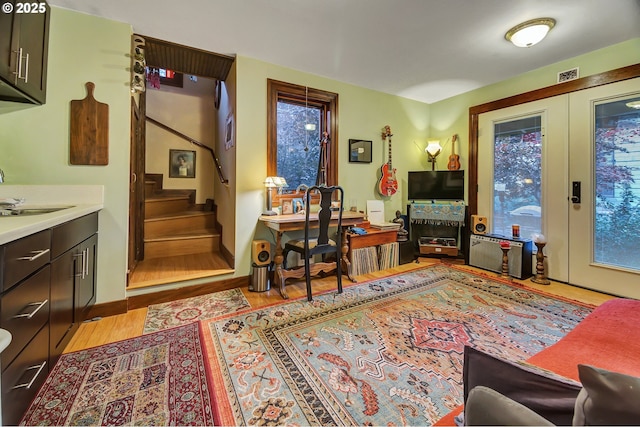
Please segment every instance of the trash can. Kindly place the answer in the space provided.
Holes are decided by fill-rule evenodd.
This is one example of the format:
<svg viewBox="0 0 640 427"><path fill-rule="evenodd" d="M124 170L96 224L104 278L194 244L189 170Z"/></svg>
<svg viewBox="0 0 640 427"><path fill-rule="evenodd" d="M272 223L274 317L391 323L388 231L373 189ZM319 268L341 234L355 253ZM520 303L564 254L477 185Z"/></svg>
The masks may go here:
<svg viewBox="0 0 640 427"><path fill-rule="evenodd" d="M257 264L252 264L253 270L251 276L251 280L249 286L249 291L258 292L262 292L270 290L269 269L269 265L261 266L255 265Z"/></svg>

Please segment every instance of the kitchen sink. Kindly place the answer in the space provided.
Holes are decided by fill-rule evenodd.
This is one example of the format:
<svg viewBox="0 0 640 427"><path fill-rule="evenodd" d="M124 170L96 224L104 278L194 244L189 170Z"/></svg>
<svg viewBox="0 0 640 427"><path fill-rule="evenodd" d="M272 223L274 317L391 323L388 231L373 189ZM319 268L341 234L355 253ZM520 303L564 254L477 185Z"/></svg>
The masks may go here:
<svg viewBox="0 0 640 427"><path fill-rule="evenodd" d="M65 209L71 208L74 206L62 206L60 207L22 208L16 207L0 209L0 216L27 216L38 215L56 212Z"/></svg>

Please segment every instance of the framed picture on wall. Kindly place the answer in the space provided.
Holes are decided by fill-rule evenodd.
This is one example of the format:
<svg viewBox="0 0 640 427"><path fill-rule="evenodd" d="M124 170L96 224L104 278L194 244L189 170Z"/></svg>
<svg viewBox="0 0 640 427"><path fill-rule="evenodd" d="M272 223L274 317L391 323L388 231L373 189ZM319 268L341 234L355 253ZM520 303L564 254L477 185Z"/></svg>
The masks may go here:
<svg viewBox="0 0 640 427"><path fill-rule="evenodd" d="M169 149L169 178L195 178L195 167L196 153L195 151L187 150Z"/></svg>
<svg viewBox="0 0 640 427"><path fill-rule="evenodd" d="M349 162L354 163L372 163L372 141L370 140L349 139Z"/></svg>

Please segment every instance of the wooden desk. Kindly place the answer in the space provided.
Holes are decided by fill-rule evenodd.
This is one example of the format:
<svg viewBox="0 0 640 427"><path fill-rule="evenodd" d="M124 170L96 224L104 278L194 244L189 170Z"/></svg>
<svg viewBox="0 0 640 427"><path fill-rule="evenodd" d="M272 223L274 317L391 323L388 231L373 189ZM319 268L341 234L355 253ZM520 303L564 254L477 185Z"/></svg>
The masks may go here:
<svg viewBox="0 0 640 427"><path fill-rule="evenodd" d="M274 258L274 262L276 267L275 274L275 280L279 281L279 289L281 296L285 299L289 298L285 288L285 280L288 278L299 278L304 277L304 268L286 270L281 267L284 260L282 242L282 235L288 231L293 231L304 230L305 222L305 215L301 214L290 214L288 215L277 215L269 216L261 215L258 220L266 225L269 228L276 231L276 253ZM351 276L351 265L347 256L348 250L348 242L346 236L346 228L361 223L364 219L364 214L359 212L343 211L342 216L342 253L342 259L345 266L344 270L349 278L353 280ZM337 214L333 213L331 225L337 226ZM310 214L310 220L318 222L318 218L317 214Z"/></svg>

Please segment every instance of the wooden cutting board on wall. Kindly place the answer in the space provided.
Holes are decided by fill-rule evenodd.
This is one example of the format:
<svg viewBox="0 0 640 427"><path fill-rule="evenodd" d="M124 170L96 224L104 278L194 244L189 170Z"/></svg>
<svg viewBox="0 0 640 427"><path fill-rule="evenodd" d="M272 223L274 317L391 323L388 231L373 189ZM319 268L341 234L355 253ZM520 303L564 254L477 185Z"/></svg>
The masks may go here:
<svg viewBox="0 0 640 427"><path fill-rule="evenodd" d="M70 163L73 165L108 165L108 104L99 102L94 98L93 93L95 86L94 82L87 82L86 85L87 91L87 96L81 100L71 100L70 105Z"/></svg>

